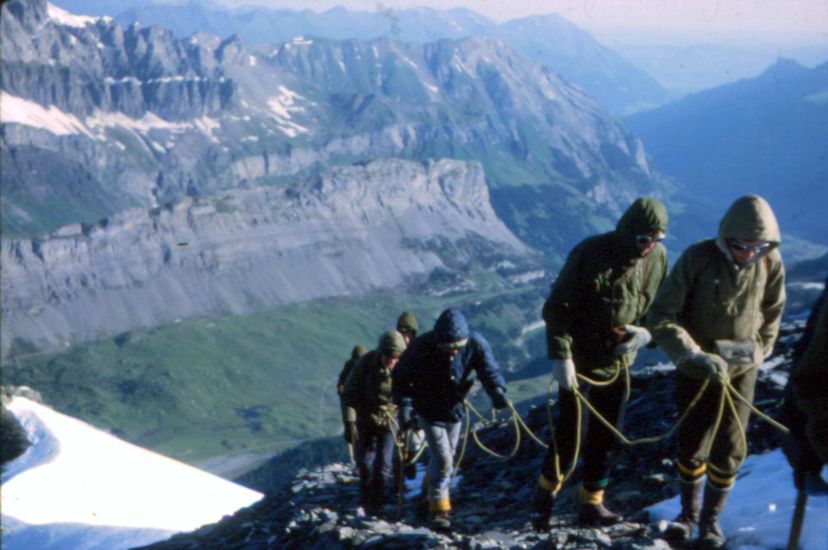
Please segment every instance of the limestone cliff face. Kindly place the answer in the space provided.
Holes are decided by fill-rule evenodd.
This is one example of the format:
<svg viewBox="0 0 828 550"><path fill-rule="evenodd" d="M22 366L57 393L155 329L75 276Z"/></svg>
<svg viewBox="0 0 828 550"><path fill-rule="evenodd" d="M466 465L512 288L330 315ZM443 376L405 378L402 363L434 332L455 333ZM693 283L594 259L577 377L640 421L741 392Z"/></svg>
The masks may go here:
<svg viewBox="0 0 828 550"><path fill-rule="evenodd" d="M210 198L189 198L153 210L131 209L91 226L69 225L42 239L3 240L2 247L2 338L4 355L15 339L27 340L43 350L196 315L238 314L275 305L329 296L350 295L414 282L449 262L491 268L505 259L524 259L528 251L498 219L490 206L487 187L480 164L446 160L426 164L395 159L325 171L319 178L288 187L261 187L224 193Z"/></svg>

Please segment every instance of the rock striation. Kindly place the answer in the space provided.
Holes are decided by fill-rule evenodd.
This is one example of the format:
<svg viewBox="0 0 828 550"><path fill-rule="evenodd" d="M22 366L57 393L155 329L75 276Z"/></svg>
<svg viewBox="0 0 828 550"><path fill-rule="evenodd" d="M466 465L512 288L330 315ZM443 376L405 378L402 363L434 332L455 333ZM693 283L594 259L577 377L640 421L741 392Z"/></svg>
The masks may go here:
<svg viewBox="0 0 828 550"><path fill-rule="evenodd" d="M499 220L491 208L482 167L477 163L446 160L422 163L399 160L382 160L362 165L334 168L297 185L259 187L182 200L154 209L129 209L95 224L72 224L42 238L2 241L2 337L4 354L16 340L26 340L41 351L193 316L239 314L281 304L332 296L357 295L378 289L417 284L437 268L447 271L483 269L516 273L533 265L529 251Z"/></svg>

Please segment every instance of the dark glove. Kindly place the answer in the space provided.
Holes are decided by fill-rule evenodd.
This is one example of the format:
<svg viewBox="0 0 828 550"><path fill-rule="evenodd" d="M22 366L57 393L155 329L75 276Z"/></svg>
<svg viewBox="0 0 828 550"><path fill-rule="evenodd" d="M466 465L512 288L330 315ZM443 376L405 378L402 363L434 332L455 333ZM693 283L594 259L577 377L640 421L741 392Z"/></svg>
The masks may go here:
<svg viewBox="0 0 828 550"><path fill-rule="evenodd" d="M828 484L824 478L820 474L820 472L809 471L805 474L804 487L805 492L810 496L828 496Z"/></svg>
<svg viewBox="0 0 828 550"><path fill-rule="evenodd" d="M414 430L418 429L416 416L414 415L412 407L408 406L402 406L399 411L399 425L401 430Z"/></svg>
<svg viewBox="0 0 828 550"><path fill-rule="evenodd" d="M347 421L345 425L344 433L343 435L346 442L350 444L355 444L358 439L358 430L355 422L351 421Z"/></svg>
<svg viewBox="0 0 828 550"><path fill-rule="evenodd" d="M500 386L496 387L491 396L492 403L494 408L498 410L501 410L508 407L509 401L505 395L505 388Z"/></svg>

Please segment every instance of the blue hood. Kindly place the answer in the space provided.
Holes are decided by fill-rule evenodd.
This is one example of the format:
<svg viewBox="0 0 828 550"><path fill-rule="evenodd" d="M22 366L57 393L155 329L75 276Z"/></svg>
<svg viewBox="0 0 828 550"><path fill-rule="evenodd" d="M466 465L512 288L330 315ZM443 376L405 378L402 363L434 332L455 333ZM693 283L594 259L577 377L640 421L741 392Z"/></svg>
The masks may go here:
<svg viewBox="0 0 828 550"><path fill-rule="evenodd" d="M468 339L470 334L467 322L463 314L458 309L450 308L442 312L435 323L433 332L436 343L448 343Z"/></svg>

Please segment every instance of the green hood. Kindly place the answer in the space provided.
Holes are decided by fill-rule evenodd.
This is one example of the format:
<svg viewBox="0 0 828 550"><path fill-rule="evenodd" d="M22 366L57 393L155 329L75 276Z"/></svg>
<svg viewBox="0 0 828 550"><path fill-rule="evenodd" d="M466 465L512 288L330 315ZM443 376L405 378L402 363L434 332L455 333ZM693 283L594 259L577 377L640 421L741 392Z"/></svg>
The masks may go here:
<svg viewBox="0 0 828 550"><path fill-rule="evenodd" d="M405 311L399 316L397 323L397 330L402 332L404 330L408 330L416 336L418 332L418 323L416 318L411 312Z"/></svg>
<svg viewBox="0 0 828 550"><path fill-rule="evenodd" d="M755 195L747 195L736 200L730 207L720 222L718 240L723 241L729 238L743 240L764 240L778 245L781 240L778 224L770 205L762 197Z"/></svg>
<svg viewBox="0 0 828 550"><path fill-rule="evenodd" d="M358 359L368 351L364 346L360 345L356 345L352 350L351 357L352 360L356 360Z"/></svg>
<svg viewBox="0 0 828 550"><path fill-rule="evenodd" d="M401 334L395 330L390 330L382 334L378 343L378 350L381 352L390 352L399 355L406 349L406 344Z"/></svg>
<svg viewBox="0 0 828 550"><path fill-rule="evenodd" d="M668 216L665 206L659 200L645 196L636 200L629 206L618 222L615 233L624 245L634 248L636 235L651 233L658 231L667 232Z"/></svg>

